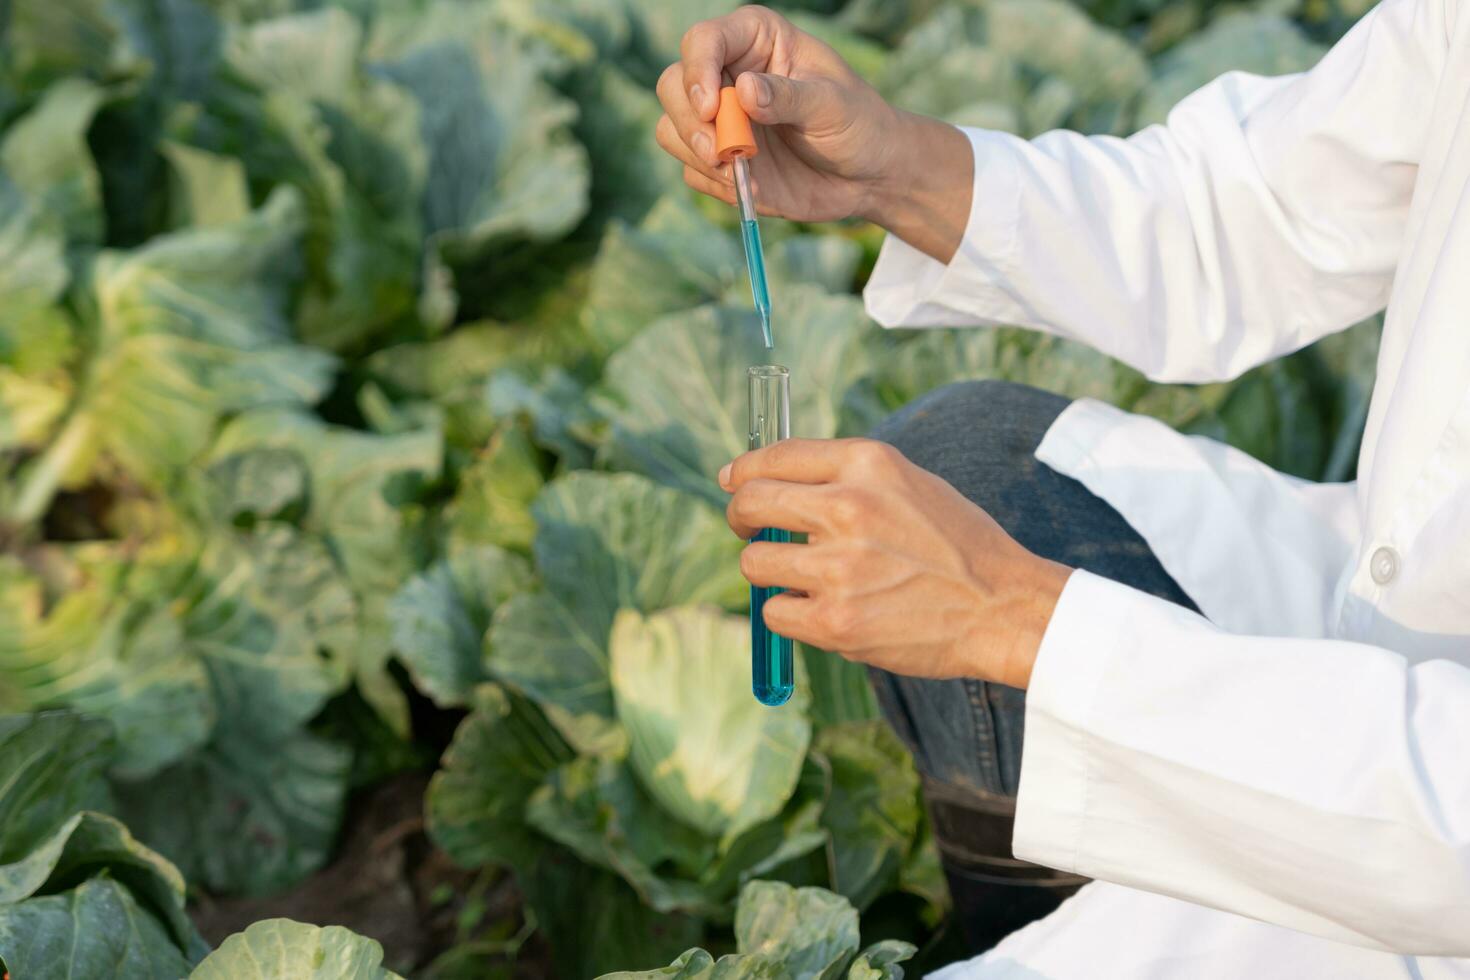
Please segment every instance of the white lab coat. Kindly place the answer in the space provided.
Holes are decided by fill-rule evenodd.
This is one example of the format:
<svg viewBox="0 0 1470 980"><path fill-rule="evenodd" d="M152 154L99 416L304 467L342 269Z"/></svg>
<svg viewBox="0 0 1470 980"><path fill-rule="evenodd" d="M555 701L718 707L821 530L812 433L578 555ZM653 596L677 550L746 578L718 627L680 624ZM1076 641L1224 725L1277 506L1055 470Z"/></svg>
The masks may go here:
<svg viewBox="0 0 1470 980"><path fill-rule="evenodd" d="M1028 700L1014 846L1017 856L1098 879L1052 915L942 975L945 979L1470 977L1470 78L1470 15L1453 0L1385 0L1308 73L1273 79L1230 73L1181 102L1167 122L1125 140L1054 132L1030 141L972 130L976 167L972 212L960 251L944 266L890 236L865 294L871 315L886 326L1020 324L1086 342L1163 381L1204 381L1229 378L1388 307L1357 484L1313 485L1277 473L1231 448L1086 400L1063 412L1036 455L1113 505L1140 532L1204 616L1082 572L1072 575L1041 647Z"/></svg>

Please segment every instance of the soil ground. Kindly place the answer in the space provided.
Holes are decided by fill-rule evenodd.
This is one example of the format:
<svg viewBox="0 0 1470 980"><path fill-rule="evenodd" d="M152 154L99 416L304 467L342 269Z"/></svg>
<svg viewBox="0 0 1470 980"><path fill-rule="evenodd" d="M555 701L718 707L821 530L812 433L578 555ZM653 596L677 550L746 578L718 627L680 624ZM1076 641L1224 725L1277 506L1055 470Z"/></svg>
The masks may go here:
<svg viewBox="0 0 1470 980"><path fill-rule="evenodd" d="M341 925L379 941L385 949L385 965L402 975L427 980L457 980L467 977L551 980L550 953L536 935L527 936L519 892L512 877L500 872L469 872L455 866L425 835L421 803L428 779L424 773L402 773L351 799L341 845L333 862L288 892L268 897L215 899L202 895L190 909L197 927L212 946L255 921L279 916L322 925Z"/></svg>

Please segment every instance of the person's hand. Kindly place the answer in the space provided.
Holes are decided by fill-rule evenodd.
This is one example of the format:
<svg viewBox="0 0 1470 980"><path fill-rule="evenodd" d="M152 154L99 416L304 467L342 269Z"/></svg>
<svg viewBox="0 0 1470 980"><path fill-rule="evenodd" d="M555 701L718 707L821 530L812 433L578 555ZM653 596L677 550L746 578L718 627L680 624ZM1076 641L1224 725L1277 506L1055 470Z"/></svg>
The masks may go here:
<svg viewBox="0 0 1470 980"><path fill-rule="evenodd" d="M720 472L719 483L731 495L726 518L735 533L747 539L766 526L807 534L807 544L752 542L742 552L741 571L753 585L791 589L766 601L765 622L774 632L895 673L934 678L969 676L1025 689L1045 629L1071 569L1031 554L1010 538L992 518L939 477L912 464L893 446L867 439L823 440L790 439L740 456Z"/></svg>
<svg viewBox="0 0 1470 980"><path fill-rule="evenodd" d="M695 189L732 203L735 197L728 168L722 168L715 151L713 123L724 78L733 78L741 104L757 127L758 155L750 161L760 211L802 221L835 220L864 212L892 154L897 113L826 44L794 27L784 16L761 6L745 6L726 16L695 24L683 37L680 60L666 68L656 87L665 112L655 129L659 145L685 164L685 180Z"/></svg>
<svg viewBox="0 0 1470 980"><path fill-rule="evenodd" d="M827 44L803 32L778 13L760 6L745 6L728 15L694 25L682 39L681 60L666 68L656 88L665 113L656 125L656 141L684 165L684 180L694 189L734 204L731 169L716 156L714 123L721 87L733 79L741 104L754 123L759 152L749 163L759 212L802 221L826 221L856 216L871 220L942 261L948 261L960 241L970 204L973 162L968 140L954 127L893 108Z"/></svg>

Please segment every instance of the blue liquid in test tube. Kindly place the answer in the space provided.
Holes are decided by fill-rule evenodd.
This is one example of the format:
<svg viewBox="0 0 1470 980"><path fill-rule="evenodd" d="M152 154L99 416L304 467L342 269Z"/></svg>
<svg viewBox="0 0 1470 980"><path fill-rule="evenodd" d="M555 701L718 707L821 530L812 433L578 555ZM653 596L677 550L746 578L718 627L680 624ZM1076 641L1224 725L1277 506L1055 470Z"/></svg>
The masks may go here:
<svg viewBox="0 0 1470 980"><path fill-rule="evenodd" d="M751 586L752 690L757 700L768 706L778 706L790 699L795 687L793 641L767 629L763 616L766 601L785 590L777 588ZM789 437L789 373L785 367L766 365L749 368L748 376L749 406L749 448L756 449ZM760 531L754 540L790 544L791 536L788 530L767 528Z"/></svg>
<svg viewBox="0 0 1470 980"><path fill-rule="evenodd" d="M751 586L752 688L756 699L768 706L778 706L789 699L794 689L793 640L770 631L764 622L763 613L765 601L785 590L779 588ZM763 529L754 540L790 543L790 532L778 529Z"/></svg>

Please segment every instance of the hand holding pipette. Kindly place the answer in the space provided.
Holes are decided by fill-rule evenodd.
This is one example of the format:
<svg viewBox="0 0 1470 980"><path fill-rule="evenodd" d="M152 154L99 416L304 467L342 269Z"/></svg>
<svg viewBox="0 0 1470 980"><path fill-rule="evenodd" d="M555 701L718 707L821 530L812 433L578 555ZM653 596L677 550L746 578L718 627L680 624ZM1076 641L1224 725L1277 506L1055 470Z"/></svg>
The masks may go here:
<svg viewBox="0 0 1470 980"><path fill-rule="evenodd" d="M666 67L656 89L665 113L656 126L657 143L684 165L684 180L694 189L728 203L735 203L734 175L717 151L716 126L723 77L734 77L741 109L761 128L760 157L750 169L757 183L761 213L807 223L858 217L874 222L940 262L948 262L960 242L971 207L974 156L969 139L954 126L892 107L825 42L801 30L777 12L760 6L745 6L692 26L681 41L682 59Z"/></svg>

